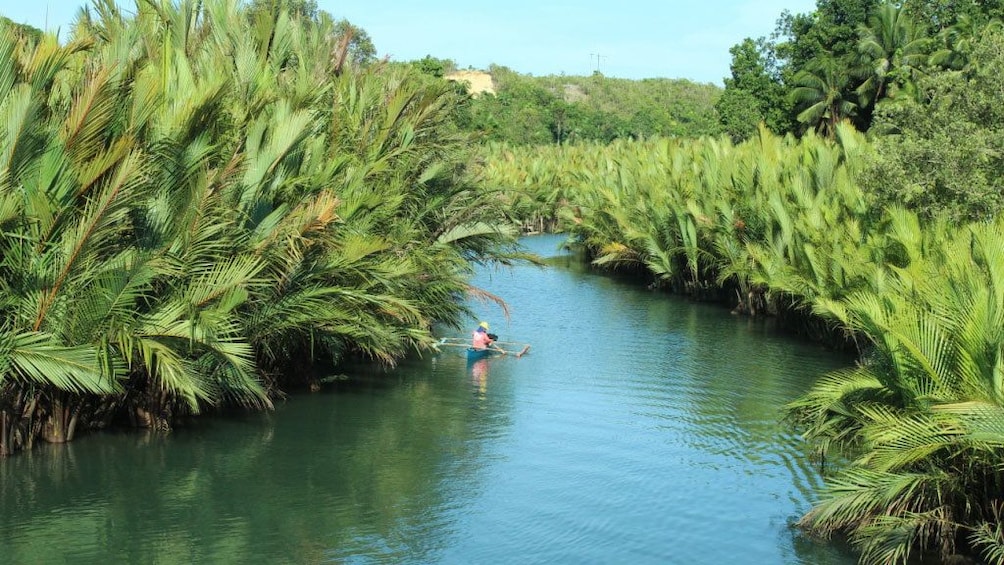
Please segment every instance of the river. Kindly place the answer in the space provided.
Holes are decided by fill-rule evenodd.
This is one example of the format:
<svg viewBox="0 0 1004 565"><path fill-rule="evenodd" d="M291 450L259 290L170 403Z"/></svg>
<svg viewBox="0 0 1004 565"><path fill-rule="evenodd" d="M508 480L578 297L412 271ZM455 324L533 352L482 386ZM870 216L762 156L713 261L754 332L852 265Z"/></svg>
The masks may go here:
<svg viewBox="0 0 1004 565"><path fill-rule="evenodd" d="M808 508L819 479L804 445L779 422L781 406L806 390L816 378L853 360L773 331L767 322L732 316L719 306L696 304L589 271L558 250L558 236L527 237L526 246L550 259L551 266L479 271L473 283L506 299L512 311L508 321L493 303L472 305L502 339L533 344L528 355L499 357L470 365L458 349L406 360L393 371L366 366L347 367L319 394L289 396L274 412L205 418L166 435L126 432L92 434L67 445L48 445L0 462L0 554L4 563L650 563L851 564L856 557L840 545L807 539L790 525Z"/></svg>

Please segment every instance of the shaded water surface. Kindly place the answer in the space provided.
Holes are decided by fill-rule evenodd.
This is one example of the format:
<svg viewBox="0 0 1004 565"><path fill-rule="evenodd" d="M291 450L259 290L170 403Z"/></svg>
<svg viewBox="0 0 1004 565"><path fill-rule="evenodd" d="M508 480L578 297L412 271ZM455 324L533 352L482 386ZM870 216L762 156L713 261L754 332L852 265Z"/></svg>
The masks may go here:
<svg viewBox="0 0 1004 565"><path fill-rule="evenodd" d="M407 361L393 372L364 367L347 369L346 379L317 395L293 396L272 414L211 418L163 437L121 432L91 435L66 446L47 446L0 463L0 552L4 562L269 563L853 563L855 558L839 548L802 538L789 524L807 509L818 477L799 441L778 422L780 406L800 395L820 374L851 362L812 345L779 336L759 322L732 316L718 306L695 304L587 272L566 257L554 257L548 270L528 267L481 273L474 283L507 299L513 314L508 323L494 305L473 305L503 339L533 344L530 355L501 357L469 365L459 350ZM527 245L542 255L558 255L559 237L528 238Z"/></svg>

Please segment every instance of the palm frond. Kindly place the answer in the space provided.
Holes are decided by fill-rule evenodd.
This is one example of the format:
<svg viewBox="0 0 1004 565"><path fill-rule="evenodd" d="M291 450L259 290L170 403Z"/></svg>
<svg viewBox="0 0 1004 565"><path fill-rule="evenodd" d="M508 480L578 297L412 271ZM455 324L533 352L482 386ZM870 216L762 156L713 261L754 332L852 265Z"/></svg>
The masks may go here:
<svg viewBox="0 0 1004 565"><path fill-rule="evenodd" d="M114 375L103 372L97 350L89 346L68 347L60 345L50 336L37 332L4 332L0 344L1 363L4 369L0 376L0 380L12 380L53 386L69 392L82 393L108 394L118 391L119 385Z"/></svg>

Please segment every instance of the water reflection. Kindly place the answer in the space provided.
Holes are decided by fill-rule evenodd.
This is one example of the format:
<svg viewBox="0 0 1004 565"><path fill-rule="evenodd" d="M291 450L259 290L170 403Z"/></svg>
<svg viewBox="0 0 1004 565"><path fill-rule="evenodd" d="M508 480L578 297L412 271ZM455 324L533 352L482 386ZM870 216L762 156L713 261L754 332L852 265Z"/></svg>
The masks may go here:
<svg viewBox="0 0 1004 565"><path fill-rule="evenodd" d="M456 387L465 367L443 362L441 372L403 379L389 374L363 374L325 394L293 397L272 416L217 418L168 435L104 434L65 446L54 446L2 463L3 483L0 489L0 552L11 562L109 562L281 562L312 563L353 558L389 562L432 562L453 533L447 515L478 491L485 442L500 436L507 419L493 417L492 411L505 403L480 404L476 409L488 417L473 414L466 387Z"/></svg>
<svg viewBox="0 0 1004 565"><path fill-rule="evenodd" d="M471 380L475 394L480 399L485 399L487 392L488 378L489 362L487 358L482 358L471 363Z"/></svg>

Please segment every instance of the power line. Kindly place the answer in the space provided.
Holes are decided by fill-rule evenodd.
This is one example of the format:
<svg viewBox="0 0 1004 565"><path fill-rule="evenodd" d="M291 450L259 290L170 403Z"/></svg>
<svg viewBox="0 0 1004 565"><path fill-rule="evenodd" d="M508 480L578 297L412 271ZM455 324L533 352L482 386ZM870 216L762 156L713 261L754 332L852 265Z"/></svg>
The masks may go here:
<svg viewBox="0 0 1004 565"><path fill-rule="evenodd" d="M596 66L595 70L597 73L600 72L600 62L601 58L604 59L608 58L608 56L597 53L590 53L591 60L592 62L592 58L596 58Z"/></svg>

